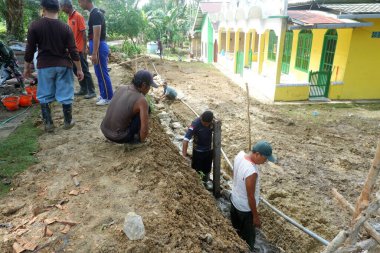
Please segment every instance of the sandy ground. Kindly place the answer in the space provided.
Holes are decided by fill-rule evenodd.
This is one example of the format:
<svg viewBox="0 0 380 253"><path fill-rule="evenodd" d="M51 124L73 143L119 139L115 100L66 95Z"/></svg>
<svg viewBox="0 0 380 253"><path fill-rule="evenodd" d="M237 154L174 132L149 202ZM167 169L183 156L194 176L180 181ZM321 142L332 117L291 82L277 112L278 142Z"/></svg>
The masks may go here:
<svg viewBox="0 0 380 253"><path fill-rule="evenodd" d="M106 107L96 107L94 102L79 98L75 100L74 115L78 125L68 131L62 130L62 113L58 104L54 109L54 118L57 128L55 134L43 134L40 139L39 163L17 177L14 183L14 190L0 201L0 221L13 223L13 229L0 228L0 233L3 239L0 243L0 252L11 252L11 245L17 240L22 245L22 239L32 241L43 247L42 252L246 252L245 244L237 237L228 220L222 216L212 195L202 187L197 176L181 158L178 151L158 123L157 116L152 117L150 144L147 148L125 153L122 145L116 145L106 141L98 128L105 111ZM339 231L349 224L350 216L335 203L330 192L334 186L353 204L358 197L374 154L378 137L380 113L379 106L346 106L338 104L325 106L313 105L263 105L251 100L252 140L266 139L271 142L278 157L278 164L283 170L267 165L261 166L262 195L275 206L327 240L332 240ZM160 75L185 96L184 100L199 113L210 108L222 122L223 148L231 160L239 151L248 149L247 105L245 93L213 67L199 63L154 61ZM264 234L273 244L287 252L321 252L322 245L286 223L261 203L260 210ZM124 217L131 210L142 216L146 230L146 238L140 241L129 241L122 231ZM181 123L187 126L194 118L192 112L180 101L165 104L165 108L173 112ZM113 64L111 73L114 86L128 82L131 75L130 69ZM50 237L43 237L45 225L53 220L77 222L75 226L67 227L64 222L55 222L47 226L54 234ZM71 178L72 173L77 173L82 186L76 189ZM146 67L153 72L153 66L146 62L140 62L139 68ZM73 190L79 191L77 196L69 194ZM225 171L229 174L227 165L223 162ZM22 234L17 239L15 233Z"/></svg>

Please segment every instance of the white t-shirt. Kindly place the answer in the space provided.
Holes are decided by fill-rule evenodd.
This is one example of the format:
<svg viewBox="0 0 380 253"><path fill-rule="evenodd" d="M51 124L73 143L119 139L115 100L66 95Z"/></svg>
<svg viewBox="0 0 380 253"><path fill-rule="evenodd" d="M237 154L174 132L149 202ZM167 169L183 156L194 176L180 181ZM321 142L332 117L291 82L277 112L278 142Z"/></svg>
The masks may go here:
<svg viewBox="0 0 380 253"><path fill-rule="evenodd" d="M255 173L257 174L257 177L255 193L256 207L259 203L260 189L259 172L256 164L253 163L249 160L245 158L246 152L240 151L234 160L234 169L233 186L231 200L236 209L243 212L247 212L251 211L249 206L247 193L246 186L246 178Z"/></svg>

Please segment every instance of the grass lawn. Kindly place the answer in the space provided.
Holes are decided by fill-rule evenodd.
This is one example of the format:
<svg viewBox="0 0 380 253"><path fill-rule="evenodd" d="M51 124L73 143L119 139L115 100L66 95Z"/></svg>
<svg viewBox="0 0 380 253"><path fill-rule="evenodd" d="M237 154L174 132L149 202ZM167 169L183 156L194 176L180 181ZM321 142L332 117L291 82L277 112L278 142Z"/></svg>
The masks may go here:
<svg viewBox="0 0 380 253"><path fill-rule="evenodd" d="M8 192L12 185L6 183L7 179L13 180L12 179L13 176L25 170L30 166L38 162L36 157L34 155L38 150L38 137L41 133L41 130L35 127L34 124L35 119L37 116L38 110L33 110L32 116L29 116L26 121L22 124L9 136L4 140L0 140L0 196Z"/></svg>

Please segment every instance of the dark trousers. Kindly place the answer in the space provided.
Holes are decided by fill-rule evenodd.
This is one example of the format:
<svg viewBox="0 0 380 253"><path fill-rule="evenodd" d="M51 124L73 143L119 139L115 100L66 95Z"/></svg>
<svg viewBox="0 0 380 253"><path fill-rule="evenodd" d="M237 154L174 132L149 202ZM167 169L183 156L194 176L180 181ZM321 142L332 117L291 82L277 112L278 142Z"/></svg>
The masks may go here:
<svg viewBox="0 0 380 253"><path fill-rule="evenodd" d="M130 143L139 142L140 140L139 131L140 133L141 123L139 114L138 114L133 117L131 122L128 128L128 133L125 139L124 140L125 143Z"/></svg>
<svg viewBox="0 0 380 253"><path fill-rule="evenodd" d="M205 176L201 179L204 181L205 181L209 178L206 176L210 173L211 169L212 162L213 150L206 151L202 152L195 150L193 150L192 163L191 165L193 169L194 169L198 172L202 172L204 175Z"/></svg>
<svg viewBox="0 0 380 253"><path fill-rule="evenodd" d="M236 230L238 234L242 239L246 241L250 248L250 250L254 250L255 238L255 226L253 225L253 221L252 212L244 212L237 210L234 206L232 202L231 203L231 209L230 213L231 217L231 221L233 226Z"/></svg>
<svg viewBox="0 0 380 253"><path fill-rule="evenodd" d="M84 54L80 52L79 54L80 58L81 65L84 76L83 80L79 82L81 91L86 94L91 94L95 93L95 90L93 80L90 72L89 71L88 62L87 64L87 59L85 59ZM75 75L77 74L77 70L75 64L73 66L73 71Z"/></svg>

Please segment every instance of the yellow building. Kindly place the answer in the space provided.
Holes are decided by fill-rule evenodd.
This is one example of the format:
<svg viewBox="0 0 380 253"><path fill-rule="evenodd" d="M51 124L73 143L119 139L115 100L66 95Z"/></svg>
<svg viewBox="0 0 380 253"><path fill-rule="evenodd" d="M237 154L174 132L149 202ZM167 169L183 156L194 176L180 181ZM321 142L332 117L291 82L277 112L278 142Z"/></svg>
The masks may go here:
<svg viewBox="0 0 380 253"><path fill-rule="evenodd" d="M376 71L380 64L380 3L365 4L339 3L333 0L326 0L319 4L314 1L293 0L290 4L282 0L244 0L224 2L219 16L218 39L218 63L226 69L239 75L253 87L252 93L259 94L271 101L290 101L314 99L348 100L371 99L380 99L380 71Z"/></svg>

